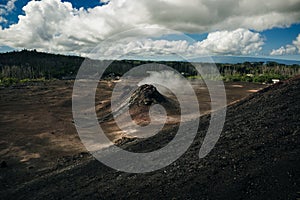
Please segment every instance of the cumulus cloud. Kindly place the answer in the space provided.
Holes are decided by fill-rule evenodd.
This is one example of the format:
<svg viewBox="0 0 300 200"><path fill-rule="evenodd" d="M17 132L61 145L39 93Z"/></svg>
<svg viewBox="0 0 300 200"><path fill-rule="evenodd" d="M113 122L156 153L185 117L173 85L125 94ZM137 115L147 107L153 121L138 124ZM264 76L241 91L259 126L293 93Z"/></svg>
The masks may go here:
<svg viewBox="0 0 300 200"><path fill-rule="evenodd" d="M144 1L148 10L152 13L151 17L151 21L158 24L162 24L174 29L177 29L186 32L208 32L216 30L229 29L233 30L239 28L253 29L259 31L276 27L286 27L295 22L299 22L300 16L300 2L296 0L281 1L279 0L266 1L256 0L248 1L250 0L228 0L222 1L188 0L184 1L178 0L164 0L160 1L154 1L157 3L152 3L153 1Z"/></svg>
<svg viewBox="0 0 300 200"><path fill-rule="evenodd" d="M259 33L255 33L250 31L246 29L239 29L232 31L219 31L208 34L207 38L205 40L191 43L186 40L178 40L174 41L164 40L143 39L135 40L123 40L117 41L112 44L110 43L103 43L97 52L97 56L101 55L101 58L115 58L119 56L126 55L132 56L136 55L143 56L148 58L152 56L167 55L175 55L175 54L186 57L208 56L213 55L247 55L256 53L260 51L264 43L263 39Z"/></svg>
<svg viewBox="0 0 300 200"><path fill-rule="evenodd" d="M300 33L297 38L293 41L293 44L289 44L284 47L285 46L282 46L278 49L274 49L271 51L270 55L274 56L277 55L289 55L297 53L297 49L298 49L298 53L300 53Z"/></svg>
<svg viewBox="0 0 300 200"><path fill-rule="evenodd" d="M285 27L300 21L300 4L299 0L286 0L288 1L274 0L271 1L225 0L208 1L204 0L134 0L100 0L108 4L85 10L73 8L71 3L65 2L61 2L61 0L43 0L39 1L31 1L23 8L25 15L19 16L19 22L6 29L0 30L0 45L5 45L17 48L34 48L39 50L64 53L86 53L99 42L104 40L114 34L133 28L150 26L173 29L185 33L197 33L212 32L207 39L191 47L202 53L207 53L202 51L222 54L225 52L229 54L234 54L238 53L245 54L254 53L255 50L260 50L263 43L259 35L247 30L249 29L259 31L275 27ZM153 34L142 30L135 33L135 37L146 36L153 36ZM207 50L199 50L204 47ZM221 39L226 37L228 40Z"/></svg>
<svg viewBox="0 0 300 200"><path fill-rule="evenodd" d="M275 56L276 55L281 55L292 54L296 53L296 47L292 45L286 45L285 47L283 46L278 49L273 49L270 54L271 55Z"/></svg>
<svg viewBox="0 0 300 200"><path fill-rule="evenodd" d="M240 29L242 28L232 31L219 31L208 34L207 39L196 43L192 49L195 48L195 51L201 53L213 54L242 55L253 54L259 52L262 48L264 42L260 34L252 32L246 29Z"/></svg>
<svg viewBox="0 0 300 200"><path fill-rule="evenodd" d="M95 8L86 10L73 8L71 3L58 0L44 0L40 1L30 1L23 9L26 15L19 15L19 23L11 25L8 29L0 30L0 44L18 48L18 47L33 48L51 52L55 51L63 53L69 52L86 51L99 42L108 37L112 34L117 33L132 27L130 24L139 24L141 19L135 9L142 12L142 8L138 9L138 5L125 5L125 2L112 2L105 6Z"/></svg>
<svg viewBox="0 0 300 200"><path fill-rule="evenodd" d="M298 52L299 54L300 52L300 33L297 38L295 38L297 39L293 41L293 44L296 48L297 46Z"/></svg>

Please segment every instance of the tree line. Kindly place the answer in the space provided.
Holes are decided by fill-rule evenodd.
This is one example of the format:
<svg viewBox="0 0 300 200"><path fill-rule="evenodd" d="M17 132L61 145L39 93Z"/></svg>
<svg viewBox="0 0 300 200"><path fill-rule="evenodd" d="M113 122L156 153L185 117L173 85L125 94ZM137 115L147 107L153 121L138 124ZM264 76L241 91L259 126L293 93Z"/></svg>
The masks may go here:
<svg viewBox="0 0 300 200"><path fill-rule="evenodd" d="M105 70L104 76L108 76L113 73L116 76L121 76L134 67L145 64L154 63L154 61L123 60L117 61L98 61L76 56L70 56L53 54L37 52L38 51L21 50L23 51L16 51L0 54L0 79L2 82L6 80L12 81L29 80L71 79L75 78L78 70L83 62L90 62L92 67L96 69L104 64L102 62L110 63L109 67ZM287 65L274 62L243 62L245 63L231 64L216 63L216 65L224 81L237 81L260 82L270 82L272 78L285 79L300 74L300 65ZM149 71L154 70L160 67L159 64L169 66L188 77L201 77L193 65L213 65L208 63L192 63L176 61L161 61L155 63Z"/></svg>

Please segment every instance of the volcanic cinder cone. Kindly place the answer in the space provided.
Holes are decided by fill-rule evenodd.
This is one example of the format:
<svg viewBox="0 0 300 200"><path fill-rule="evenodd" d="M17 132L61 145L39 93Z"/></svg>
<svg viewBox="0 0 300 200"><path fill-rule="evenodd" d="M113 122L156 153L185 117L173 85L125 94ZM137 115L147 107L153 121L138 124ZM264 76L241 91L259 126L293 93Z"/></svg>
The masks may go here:
<svg viewBox="0 0 300 200"><path fill-rule="evenodd" d="M136 124L140 126L146 126L151 124L159 127L162 125L163 129L168 129L168 128L176 126L180 124L181 117L181 113L179 103L176 97L169 90L169 94L170 95L166 96L160 93L155 86L147 84L139 86L130 96L128 91L123 91L123 94L121 94L121 98L117 101L117 106L112 113L111 110L109 113L99 119L101 126L109 139L113 141L117 141L121 138L128 137L129 132L132 131L136 134L136 127L132 127L132 124L128 121L132 121ZM151 109L150 113L150 108L156 105L160 105L162 109ZM129 111L129 116L128 115L127 111ZM127 119L129 117L132 119ZM124 128L126 129L124 132Z"/></svg>
<svg viewBox="0 0 300 200"><path fill-rule="evenodd" d="M139 88L134 91L130 98L129 105L131 107L135 105L141 106L142 105L152 105L152 104L165 102L167 101L166 97L165 97L157 91L156 87L155 86L146 84L139 87Z"/></svg>
<svg viewBox="0 0 300 200"><path fill-rule="evenodd" d="M150 108L153 105L158 104L162 106L163 106L166 111L168 117L172 116L173 118L177 116L177 117L180 116L180 111L179 104L176 98L174 100L161 94L153 85L146 84L137 88L133 93L130 98L129 103L129 112L133 120L139 125L144 126L148 125L151 121L149 114ZM167 119L167 124L172 122L171 121Z"/></svg>

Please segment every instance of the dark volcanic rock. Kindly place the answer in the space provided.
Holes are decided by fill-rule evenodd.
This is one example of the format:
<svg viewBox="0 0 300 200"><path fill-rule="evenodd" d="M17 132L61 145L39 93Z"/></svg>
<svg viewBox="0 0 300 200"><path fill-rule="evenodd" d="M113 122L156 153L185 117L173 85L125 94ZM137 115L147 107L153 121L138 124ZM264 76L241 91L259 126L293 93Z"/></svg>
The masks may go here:
<svg viewBox="0 0 300 200"><path fill-rule="evenodd" d="M149 124L151 121L149 114L150 105L159 104L164 107L166 111L168 116L172 116L176 118L181 115L180 114L180 109L179 104L176 100L172 100L172 99L161 94L153 85L146 84L139 87L134 91L130 97L128 105L129 109L129 112L132 118L137 124L141 126L145 126ZM171 122L167 120L166 124L171 124Z"/></svg>
<svg viewBox="0 0 300 200"><path fill-rule="evenodd" d="M209 123L210 115L201 116L198 134L193 144L183 156L169 166L160 170L144 174L131 174L119 172L109 168L96 160L90 159L82 164L69 167L51 174L38 178L31 182L17 185L15 189L3 191L0 195L3 199L127 199L253 199L299 199L300 185L300 96L300 76L288 81L274 85L255 94L235 104L228 107L225 125L220 139L209 155L202 159L198 159L198 153ZM170 136L176 134L171 128L166 135L164 131L151 140L146 140L141 143L133 143L127 147L133 151L140 149L151 150L155 145L164 143Z"/></svg>
<svg viewBox="0 0 300 200"><path fill-rule="evenodd" d="M138 105L138 106L143 105L150 105L158 103L166 102L166 98L161 94L158 92L156 88L152 85L145 84L145 85L140 86L139 88L134 91L130 98L129 105L129 106Z"/></svg>

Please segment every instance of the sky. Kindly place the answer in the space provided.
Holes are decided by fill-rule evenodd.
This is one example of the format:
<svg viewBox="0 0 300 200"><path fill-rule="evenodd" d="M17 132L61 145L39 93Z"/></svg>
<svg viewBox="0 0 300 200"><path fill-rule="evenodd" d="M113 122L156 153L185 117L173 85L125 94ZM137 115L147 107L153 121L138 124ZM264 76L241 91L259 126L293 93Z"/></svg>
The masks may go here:
<svg viewBox="0 0 300 200"><path fill-rule="evenodd" d="M30 0L0 0L0 52L24 49L34 49L45 52L73 55L78 55L91 57L95 56L100 59L109 59L121 56L127 56L134 59L159 57L161 59L170 59L176 55L186 57L221 56L268 57L282 59L300 60L300 0L251 0L147 0L42 0L38 1Z"/></svg>

